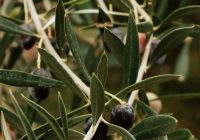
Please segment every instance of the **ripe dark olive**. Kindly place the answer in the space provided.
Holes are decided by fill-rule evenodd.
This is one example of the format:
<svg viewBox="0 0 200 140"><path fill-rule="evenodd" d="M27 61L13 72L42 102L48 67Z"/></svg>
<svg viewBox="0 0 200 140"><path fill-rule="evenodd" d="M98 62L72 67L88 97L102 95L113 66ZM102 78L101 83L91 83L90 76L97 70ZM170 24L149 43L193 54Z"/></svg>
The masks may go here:
<svg viewBox="0 0 200 140"><path fill-rule="evenodd" d="M108 129L108 127L105 123L101 122L100 123L97 129L95 134L91 140L105 140L106 138L107 133ZM85 134L88 132L92 124L92 118L91 118L87 120L84 125L84 130Z"/></svg>
<svg viewBox="0 0 200 140"><path fill-rule="evenodd" d="M41 88L35 87L29 87L28 89L31 96L38 101L41 101L47 98L50 92L50 88L48 87L49 88L45 87L39 87ZM44 69L40 68L41 69L35 69L32 73L32 74L45 77L47 78L51 78L52 77L49 71L48 71Z"/></svg>
<svg viewBox="0 0 200 140"><path fill-rule="evenodd" d="M134 120L134 112L132 107L128 105L116 105L113 109L111 113L110 121L114 124L122 127L128 130L132 125Z"/></svg>
<svg viewBox="0 0 200 140"><path fill-rule="evenodd" d="M58 54L60 55L60 51L56 43L56 38L54 37L50 39L52 45ZM69 54L69 50L70 51L68 46L65 44L64 51L65 54Z"/></svg>
<svg viewBox="0 0 200 140"><path fill-rule="evenodd" d="M22 47L23 48L27 50L31 49L34 45L37 39L37 38L32 36L28 36L28 37L23 38L20 43Z"/></svg>

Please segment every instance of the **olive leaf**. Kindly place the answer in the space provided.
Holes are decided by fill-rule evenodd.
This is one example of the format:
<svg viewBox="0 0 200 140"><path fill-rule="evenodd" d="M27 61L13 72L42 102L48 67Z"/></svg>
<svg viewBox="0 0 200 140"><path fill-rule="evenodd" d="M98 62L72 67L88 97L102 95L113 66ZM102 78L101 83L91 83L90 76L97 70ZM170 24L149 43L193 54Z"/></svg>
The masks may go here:
<svg viewBox="0 0 200 140"><path fill-rule="evenodd" d="M19 105L17 101L13 95L12 92L10 95L15 108L19 117L21 123L24 129L24 130L26 133L29 140L36 140L36 136L32 129L27 117L25 115L23 111Z"/></svg>
<svg viewBox="0 0 200 140"><path fill-rule="evenodd" d="M65 136L65 139L68 140L68 120L67 116L66 109L64 102L59 92L58 97L59 110L60 114L63 128L62 129Z"/></svg>
<svg viewBox="0 0 200 140"><path fill-rule="evenodd" d="M62 86L64 85L63 82L54 79L42 77L37 75L35 75L28 73L14 70L10 70L2 69L0 71L0 82L5 84L14 86L23 87L49 87L58 86Z"/></svg>
<svg viewBox="0 0 200 140"><path fill-rule="evenodd" d="M125 46L121 40L113 33L108 29L106 27L104 30L104 39L109 48L117 60L122 64L123 58L123 51Z"/></svg>
<svg viewBox="0 0 200 140"><path fill-rule="evenodd" d="M174 132L168 135L168 140L195 140L194 135L190 132L191 131L185 128L181 128L174 131Z"/></svg>
<svg viewBox="0 0 200 140"><path fill-rule="evenodd" d="M108 126L116 132L125 140L136 140L136 138L125 129L119 126L106 122L105 122Z"/></svg>
<svg viewBox="0 0 200 140"><path fill-rule="evenodd" d="M104 52L101 56L100 60L98 64L97 71L97 76L105 88L105 86L106 82L108 73L108 62L106 53Z"/></svg>
<svg viewBox="0 0 200 140"><path fill-rule="evenodd" d="M48 122L51 127L55 132L59 138L59 139L63 140L67 140L65 138L65 136L62 130L61 129L61 128L55 118L46 110L41 106L30 100L24 96L22 96L27 103L34 109L38 112L38 114L42 117Z"/></svg>
<svg viewBox="0 0 200 140"><path fill-rule="evenodd" d="M42 59L51 69L56 76L68 86L66 87L68 87L84 100L87 100L87 98L83 92L79 89L73 80L68 73L64 70L63 66L59 63L57 59L52 56L54 55L52 55L45 50L43 49L38 49L38 50L41 55Z"/></svg>
<svg viewBox="0 0 200 140"><path fill-rule="evenodd" d="M170 51L179 45L184 41L187 36L195 36L200 34L200 27L197 25L189 25L191 26L186 26L174 28L169 30L169 32L164 33L160 38L159 37L160 41L157 45L150 58L149 65L151 65L162 56Z"/></svg>
<svg viewBox="0 0 200 140"><path fill-rule="evenodd" d="M134 135L136 139L145 140L151 138L153 138L167 135L174 131L176 127L177 121L174 117L167 115L153 115L155 116L151 116L147 118L146 118L139 123L134 127L129 130L131 134L133 134Z"/></svg>
<svg viewBox="0 0 200 140"><path fill-rule="evenodd" d="M1 110L1 128L4 140L12 140L7 126L6 123L6 121L3 113Z"/></svg>
<svg viewBox="0 0 200 140"><path fill-rule="evenodd" d="M65 48L64 50L65 44L65 19L64 20L65 13L65 9L63 3L63 1L61 0L59 0L56 8L55 26L56 40L59 50L62 56L64 56L65 53L64 52Z"/></svg>
<svg viewBox="0 0 200 140"><path fill-rule="evenodd" d="M87 69L86 68L85 63L84 65L84 61L80 53L80 50L78 41L74 32L73 32L71 23L69 19L68 15L66 15L65 20L65 32L67 37L67 41L69 45L69 47L73 55L78 66L80 71L84 78L84 81L85 79L88 83L90 80L90 76Z"/></svg>
<svg viewBox="0 0 200 140"><path fill-rule="evenodd" d="M7 19L0 15L0 31L3 31L8 33L21 34L33 36L38 36L34 33L29 31L22 28L18 25L10 20Z"/></svg>
<svg viewBox="0 0 200 140"><path fill-rule="evenodd" d="M165 74L163 75L158 75L153 77L147 78L137 83L131 85L123 89L116 94L117 97L118 95L118 97L131 92L132 91L137 89L144 88L144 87L152 84L159 83L163 82L177 79L181 77L180 75L170 74Z"/></svg>
<svg viewBox="0 0 200 140"><path fill-rule="evenodd" d="M127 38L125 46L123 50L123 61L122 65L123 71L123 87L125 87L135 83L136 79L137 79L138 71L140 63L139 45L138 34L137 28L136 24L134 20L134 15L131 11L128 20L128 29Z"/></svg>
<svg viewBox="0 0 200 140"><path fill-rule="evenodd" d="M92 117L93 125L95 126L101 115L103 111L104 107L105 100L104 93L104 89L102 84L95 74L93 74L91 80L90 93L91 93L90 97L91 95L91 103Z"/></svg>
<svg viewBox="0 0 200 140"><path fill-rule="evenodd" d="M163 28L168 24L173 21L179 18L182 18L186 16L192 15L196 13L200 13L200 6L198 5L189 5L191 6L187 6L179 8L174 11L167 16L161 23L158 27L159 27L159 29Z"/></svg>
<svg viewBox="0 0 200 140"><path fill-rule="evenodd" d="M8 123L12 126L15 131L16 129L16 132L22 135L23 133L24 135L24 130L22 124L21 125L20 120L18 116L18 115L5 108L1 106L0 107L0 111L4 113L5 118L6 118Z"/></svg>
<svg viewBox="0 0 200 140"><path fill-rule="evenodd" d="M68 121L68 128L71 128L76 125L87 119L91 117L91 114L84 114L86 115L82 115L75 117L69 118ZM51 130L51 126L48 124L50 123L46 123L34 129L35 134L38 136L44 133L49 130ZM56 120L61 127L62 125L62 121L60 117L56 119ZM27 135L23 135L25 136L22 136L20 140L28 140ZM68 135L70 135L70 134L68 131Z"/></svg>

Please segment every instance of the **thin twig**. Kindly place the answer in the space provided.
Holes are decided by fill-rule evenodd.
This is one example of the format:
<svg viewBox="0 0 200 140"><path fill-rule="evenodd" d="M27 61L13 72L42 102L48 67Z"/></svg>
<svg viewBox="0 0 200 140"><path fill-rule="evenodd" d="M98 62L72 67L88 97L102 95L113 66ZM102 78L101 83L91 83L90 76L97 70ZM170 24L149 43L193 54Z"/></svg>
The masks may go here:
<svg viewBox="0 0 200 140"><path fill-rule="evenodd" d="M78 87L89 97L90 97L90 91L89 87L86 86L70 69L66 64L64 64L62 60L59 56L55 51L53 48L53 47L50 42L45 32L42 27L42 25L40 21L39 17L37 13L34 5L33 0L28 0L27 3L29 10L31 16L35 25L36 29L39 34L41 34L42 38L44 39L44 43L45 47L48 51L51 54L57 59L58 63L60 63L61 66L66 70L73 80Z"/></svg>
<svg viewBox="0 0 200 140"><path fill-rule="evenodd" d="M153 39L153 33L150 37L145 49L145 51L143 55L141 64L139 69L137 78L136 83L141 81L143 77L144 73L146 73L147 69L147 64L150 52L152 39ZM138 90L136 90L132 92L129 98L128 103L130 106L132 105L138 92Z"/></svg>
<svg viewBox="0 0 200 140"><path fill-rule="evenodd" d="M41 56L38 51L37 62L37 68L39 69L41 65ZM43 41L43 39L40 39L39 44L38 42L37 48L41 48Z"/></svg>
<svg viewBox="0 0 200 140"><path fill-rule="evenodd" d="M136 7L141 16L147 21L150 22L152 22L150 17L142 7L138 4L136 0L130 0L131 3L133 7Z"/></svg>
<svg viewBox="0 0 200 140"><path fill-rule="evenodd" d="M24 10L25 18L25 22L28 22L28 17L29 19L28 15L28 11L27 2L26 1L28 0L24 0L23 2L24 6Z"/></svg>

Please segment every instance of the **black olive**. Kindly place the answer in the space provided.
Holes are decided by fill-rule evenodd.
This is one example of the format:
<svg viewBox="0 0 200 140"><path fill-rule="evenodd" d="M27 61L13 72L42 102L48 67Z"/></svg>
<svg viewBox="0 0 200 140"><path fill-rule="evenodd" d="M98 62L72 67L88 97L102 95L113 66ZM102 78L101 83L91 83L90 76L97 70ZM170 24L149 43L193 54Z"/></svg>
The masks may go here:
<svg viewBox="0 0 200 140"><path fill-rule="evenodd" d="M49 39L51 40L50 41L56 52L60 55L61 55L61 53L56 43L56 38L54 37ZM64 48L64 52L65 54L69 54L69 50L70 52L68 45L65 44Z"/></svg>
<svg viewBox="0 0 200 140"><path fill-rule="evenodd" d="M105 140L106 138L107 133L108 129L108 127L105 123L101 122L100 123L96 131L96 132L91 140ZM92 118L90 118L87 120L86 121L84 125L84 130L85 134L88 132L90 127L91 127L92 123Z"/></svg>
<svg viewBox="0 0 200 140"><path fill-rule="evenodd" d="M23 38L20 43L22 47L23 48L27 50L31 49L34 45L37 39L37 38L33 36L29 36L24 38Z"/></svg>
<svg viewBox="0 0 200 140"><path fill-rule="evenodd" d="M50 88L48 87L29 87L28 89L31 96L38 101L41 101L47 98L50 92ZM49 71L46 70L42 68L38 69L33 70L32 74L45 77L47 78L51 78L52 77Z"/></svg>
<svg viewBox="0 0 200 140"><path fill-rule="evenodd" d="M119 126L124 128L128 130L132 125L134 120L134 112L132 107L128 105L116 105L112 110L110 119L111 123L112 123Z"/></svg>

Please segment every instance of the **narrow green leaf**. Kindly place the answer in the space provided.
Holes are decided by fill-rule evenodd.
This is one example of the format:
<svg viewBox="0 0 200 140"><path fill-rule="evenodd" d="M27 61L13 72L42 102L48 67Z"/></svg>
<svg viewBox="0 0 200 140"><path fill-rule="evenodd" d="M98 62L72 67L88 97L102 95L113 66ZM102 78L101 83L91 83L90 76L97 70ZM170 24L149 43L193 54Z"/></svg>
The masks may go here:
<svg viewBox="0 0 200 140"><path fill-rule="evenodd" d="M101 57L98 65L97 72L97 76L105 88L105 86L106 82L108 73L108 62L106 53L104 52Z"/></svg>
<svg viewBox="0 0 200 140"><path fill-rule="evenodd" d="M134 14L131 12L128 19L128 27L127 38L124 50L123 51L123 86L124 87L128 86L135 83L136 79L137 79L138 71L140 63L139 45L138 37L138 33L136 24L134 20Z"/></svg>
<svg viewBox="0 0 200 140"><path fill-rule="evenodd" d="M112 124L111 124L107 122L106 124L112 129L118 133L124 140L136 140L136 138L130 133L125 129L116 125Z"/></svg>
<svg viewBox="0 0 200 140"><path fill-rule="evenodd" d="M124 1L118 0L119 1L113 0L108 1L111 3L112 3L113 7L117 8L119 11L125 12L129 12L130 11L129 7L126 6L128 5L124 5L126 4L122 2Z"/></svg>
<svg viewBox="0 0 200 140"><path fill-rule="evenodd" d="M56 76L62 81L73 91L79 96L83 99L87 101L87 97L85 95L77 86L73 80L65 70L61 64L60 66L60 63L49 53L43 49L38 49L38 50L41 55L42 59L51 69Z"/></svg>
<svg viewBox="0 0 200 140"><path fill-rule="evenodd" d="M148 117L151 116L157 115L157 113L147 105L144 103L138 100L137 101L137 108L138 108L143 112L144 116Z"/></svg>
<svg viewBox="0 0 200 140"><path fill-rule="evenodd" d="M1 110L1 128L3 129L1 129L3 136L4 140L12 140L7 126L6 123L3 112Z"/></svg>
<svg viewBox="0 0 200 140"><path fill-rule="evenodd" d="M104 94L104 90L103 86L100 81L95 74L93 74L91 80L90 92L91 94L90 93L91 99L91 105L92 115L93 125L95 126L97 122L103 111L104 107L105 99Z"/></svg>
<svg viewBox="0 0 200 140"><path fill-rule="evenodd" d="M80 53L80 49L79 46L78 41L75 34L72 29L72 26L69 19L68 15L66 16L65 25L65 32L67 37L67 41L68 43L72 53L78 66L80 71L81 71L81 73L86 81L89 82L90 80L90 76L85 66L84 61Z"/></svg>
<svg viewBox="0 0 200 140"><path fill-rule="evenodd" d="M134 90L140 89L141 88L145 88L143 87L148 86L152 84L164 82L177 79L181 77L180 75L170 74L163 74L165 75L160 75L148 78L145 79L140 82L134 84L127 87L123 89L115 95L117 96L121 96L125 94L129 93Z"/></svg>
<svg viewBox="0 0 200 140"><path fill-rule="evenodd" d="M178 9L177 9L167 16L158 27L159 27L159 29L163 28L164 27L171 22L178 19L178 18L182 18L186 16L193 15L196 13L200 13L200 6L198 5L192 5L188 6L182 7Z"/></svg>
<svg viewBox="0 0 200 140"><path fill-rule="evenodd" d="M14 35L13 35L9 33L5 33L2 38L0 42L1 46L0 49L0 64L1 66L3 62L5 57L5 51L9 46L12 42L14 38Z"/></svg>
<svg viewBox="0 0 200 140"><path fill-rule="evenodd" d="M200 98L200 93L186 93L182 94L184 93L178 94L177 94L173 93L175 94L167 95L160 96L156 99L154 100L160 99L160 100L175 99L189 99Z"/></svg>
<svg viewBox="0 0 200 140"><path fill-rule="evenodd" d="M174 74L180 74L184 76L185 77L187 77L190 71L190 50L189 48L191 44L191 41L185 41L184 45L179 54L176 58L176 61L174 67Z"/></svg>
<svg viewBox="0 0 200 140"><path fill-rule="evenodd" d="M12 126L14 130L17 130L15 131L22 135L23 133L24 135L24 130L22 124L21 125L20 120L18 116L14 113L3 107L0 107L0 111L4 113L4 115L7 119L8 123Z"/></svg>
<svg viewBox="0 0 200 140"><path fill-rule="evenodd" d="M62 123L62 128L63 126L62 130L63 128L63 132L65 136L65 139L68 139L68 120L67 116L66 109L65 105L60 94L58 94L58 101L60 114Z"/></svg>
<svg viewBox="0 0 200 140"><path fill-rule="evenodd" d="M111 21L109 17L103 10L104 9L99 8L99 13L97 18L97 22L100 23L109 23L107 22L111 23Z"/></svg>
<svg viewBox="0 0 200 140"><path fill-rule="evenodd" d="M13 95L12 92L10 95L15 108L19 117L21 123L26 133L29 140L36 140L36 138L35 134L32 129L30 124L27 118L19 105L17 101Z"/></svg>
<svg viewBox="0 0 200 140"><path fill-rule="evenodd" d="M153 31L153 27L152 23L148 22L141 22L137 24L138 31L143 33L152 32Z"/></svg>
<svg viewBox="0 0 200 140"><path fill-rule="evenodd" d="M8 33L21 34L33 36L38 36L34 33L21 28L20 26L11 21L7 19L2 16L0 16L0 31L3 31Z"/></svg>
<svg viewBox="0 0 200 140"><path fill-rule="evenodd" d="M74 126L87 119L93 115L90 114L84 114L86 115L82 115L75 117L69 119L68 124L70 128Z"/></svg>
<svg viewBox="0 0 200 140"><path fill-rule="evenodd" d="M84 136L84 134L80 132L73 129L69 129L68 132L69 130L69 139L72 140L70 139L79 140L83 140ZM53 140L58 139L58 138L55 133L56 132L54 132L51 130L49 130L49 131L45 133L41 136L40 137L38 140Z"/></svg>
<svg viewBox="0 0 200 140"><path fill-rule="evenodd" d="M160 41L157 46L153 53L151 58L150 59L149 65L151 65L158 59L162 56L170 51L179 45L184 41L186 37L191 35L196 34L199 32L199 26L191 25L192 26L180 27L176 28L171 30L165 34L160 38Z"/></svg>
<svg viewBox="0 0 200 140"><path fill-rule="evenodd" d="M147 105L149 105L149 100L146 94L145 88L144 90L143 88L139 90L138 94L139 100L140 100L146 104Z"/></svg>
<svg viewBox="0 0 200 140"><path fill-rule="evenodd" d="M59 138L61 140L65 140L65 137L63 132L61 128L54 117L50 114L41 106L30 100L24 96L23 95L24 100L33 108L38 112L38 114L46 120L55 132Z"/></svg>
<svg viewBox="0 0 200 140"><path fill-rule="evenodd" d="M168 137L167 136L163 136L161 137L153 138L147 140L168 140Z"/></svg>
<svg viewBox="0 0 200 140"><path fill-rule="evenodd" d="M65 44L65 19L64 20L65 13L65 9L63 3L63 1L62 0L58 0L58 3L56 9L55 23L55 27L56 41L60 52L63 57L65 54L64 52L65 48L64 50Z"/></svg>
<svg viewBox="0 0 200 140"><path fill-rule="evenodd" d="M104 39L109 48L117 60L122 64L123 60L123 51L125 46L121 40L113 33L108 29L106 27L104 30Z"/></svg>
<svg viewBox="0 0 200 140"><path fill-rule="evenodd" d="M174 131L174 132L168 135L168 140L194 140L194 135L190 132L191 131L185 128L181 128Z"/></svg>
<svg viewBox="0 0 200 140"><path fill-rule="evenodd" d="M46 87L59 86L63 86L63 83L60 81L54 79L42 77L37 75L35 75L28 73L14 70L10 70L2 69L0 71L0 82L9 85L23 87Z"/></svg>
<svg viewBox="0 0 200 140"><path fill-rule="evenodd" d="M166 135L174 131L176 127L177 121L176 119L171 116L167 115L156 115L154 116L153 116L146 118L130 130L130 133L134 135L137 138L135 139L144 140L151 138L154 138Z"/></svg>
<svg viewBox="0 0 200 140"><path fill-rule="evenodd" d="M86 114L84 115L83 115L71 118L68 119L68 127L70 128L89 118L91 117L91 114ZM35 134L38 136L42 134L51 129L50 125L48 124L50 123L46 123L34 129ZM60 117L55 120L57 121L59 125L62 125L62 122ZM25 135L19 140L28 140L26 135ZM70 135L69 132L68 134Z"/></svg>

